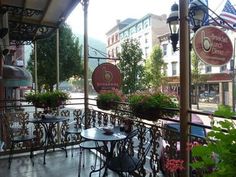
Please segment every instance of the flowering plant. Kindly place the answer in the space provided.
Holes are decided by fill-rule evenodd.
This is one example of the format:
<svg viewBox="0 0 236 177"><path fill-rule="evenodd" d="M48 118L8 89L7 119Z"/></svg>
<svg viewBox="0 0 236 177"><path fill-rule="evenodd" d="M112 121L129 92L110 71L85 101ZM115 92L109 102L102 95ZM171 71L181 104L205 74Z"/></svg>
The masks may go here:
<svg viewBox="0 0 236 177"><path fill-rule="evenodd" d="M69 99L69 94L58 90L50 92L36 93L32 92L26 95L25 94L25 99L29 102L30 102L36 107L45 108L49 107L50 108L55 108L59 106L64 102Z"/></svg>
<svg viewBox="0 0 236 177"><path fill-rule="evenodd" d="M128 100L129 100L130 105L131 109L136 116L139 117L144 118L148 120L152 120L154 121L158 119L160 117L173 117L177 113L174 111L165 110L165 108L178 108L178 104L174 101L174 97L175 96L160 92L151 93L141 92L140 93L136 93L130 96ZM142 116L147 115L144 117Z"/></svg>
<svg viewBox="0 0 236 177"><path fill-rule="evenodd" d="M117 102L120 102L125 100L125 97L120 90L116 89L111 89L113 90L102 90L97 97L97 104L98 108L107 110L111 109L115 109L117 105Z"/></svg>
<svg viewBox="0 0 236 177"><path fill-rule="evenodd" d="M196 160L191 164L193 168L201 170L205 176L219 177L223 176L230 177L235 177L236 175L235 167L236 161L236 123L230 118L235 114L232 110L230 106L219 105L218 110L214 112L214 116L223 116L228 119L221 121L212 121L212 131L208 133L207 144L202 146L197 146L193 147L192 152L193 157L198 160Z"/></svg>

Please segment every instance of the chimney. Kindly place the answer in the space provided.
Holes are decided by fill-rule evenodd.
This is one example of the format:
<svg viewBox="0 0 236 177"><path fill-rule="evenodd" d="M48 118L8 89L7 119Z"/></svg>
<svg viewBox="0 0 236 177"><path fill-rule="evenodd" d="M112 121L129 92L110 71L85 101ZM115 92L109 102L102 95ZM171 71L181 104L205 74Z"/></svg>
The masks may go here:
<svg viewBox="0 0 236 177"><path fill-rule="evenodd" d="M120 22L120 19L117 19L116 22L117 26Z"/></svg>

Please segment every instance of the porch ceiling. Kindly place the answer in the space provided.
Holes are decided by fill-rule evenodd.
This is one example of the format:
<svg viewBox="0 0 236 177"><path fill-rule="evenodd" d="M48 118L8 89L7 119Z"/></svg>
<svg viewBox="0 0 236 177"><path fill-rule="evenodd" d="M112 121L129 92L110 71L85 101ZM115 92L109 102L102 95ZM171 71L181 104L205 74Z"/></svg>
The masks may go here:
<svg viewBox="0 0 236 177"><path fill-rule="evenodd" d="M8 14L8 18L9 40L10 45L20 45L29 43L32 41L48 37L61 23L65 21L68 16L75 7L81 0L0 0L0 11L1 15Z"/></svg>

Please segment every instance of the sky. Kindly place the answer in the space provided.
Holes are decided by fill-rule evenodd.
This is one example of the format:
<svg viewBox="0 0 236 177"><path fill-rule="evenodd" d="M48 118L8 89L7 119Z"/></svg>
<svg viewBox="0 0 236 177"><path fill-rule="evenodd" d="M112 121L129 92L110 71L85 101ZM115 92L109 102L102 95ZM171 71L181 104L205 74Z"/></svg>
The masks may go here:
<svg viewBox="0 0 236 177"><path fill-rule="evenodd" d="M98 39L106 43L106 34L111 28L115 26L118 19L122 21L128 18L134 18L138 19L144 17L146 14L151 13L158 15L166 14L169 15L170 11L171 5L180 1L178 0L89 0L88 13L88 36ZM73 11L67 19L66 22L71 26L73 33L78 34L83 34L83 9L80 3ZM226 0L208 0L210 8L215 11L220 13ZM236 5L236 0L230 0L233 5Z"/></svg>

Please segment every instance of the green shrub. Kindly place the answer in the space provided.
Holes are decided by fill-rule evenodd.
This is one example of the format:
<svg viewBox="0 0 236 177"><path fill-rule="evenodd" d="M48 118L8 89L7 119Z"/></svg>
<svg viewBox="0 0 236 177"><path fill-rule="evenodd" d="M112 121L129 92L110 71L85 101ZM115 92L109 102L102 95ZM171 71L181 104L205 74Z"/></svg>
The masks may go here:
<svg viewBox="0 0 236 177"><path fill-rule="evenodd" d="M33 104L36 107L46 108L47 107L51 108L55 108L61 105L61 104L69 99L69 94L61 91L56 90L58 91L49 92L37 93L32 92L26 95L25 96L26 101Z"/></svg>

